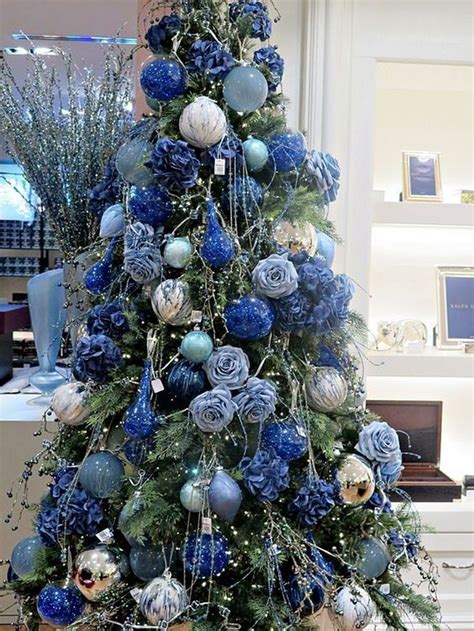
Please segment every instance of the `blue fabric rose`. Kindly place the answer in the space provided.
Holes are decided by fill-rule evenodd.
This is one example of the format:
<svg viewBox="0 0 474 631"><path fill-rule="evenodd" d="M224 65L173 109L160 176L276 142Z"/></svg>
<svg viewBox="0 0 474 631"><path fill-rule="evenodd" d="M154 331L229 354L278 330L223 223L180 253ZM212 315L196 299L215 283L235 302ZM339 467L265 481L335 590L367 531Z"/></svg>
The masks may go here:
<svg viewBox="0 0 474 631"><path fill-rule="evenodd" d="M123 336L123 334L129 331L129 326L128 321L123 312L121 304L117 299L110 302L96 306L88 313L87 322L87 328L89 335L100 334L107 335L112 338L119 339Z"/></svg>
<svg viewBox="0 0 474 631"><path fill-rule="evenodd" d="M213 40L203 40L199 39L192 44L188 50L186 67L189 72L203 74L208 73L212 78L219 79L223 79L230 71L236 63L231 53L225 51L219 43Z"/></svg>
<svg viewBox="0 0 474 631"><path fill-rule="evenodd" d="M199 171L200 162L196 156L194 149L190 148L186 142L182 140L174 141L166 137L159 139L155 145L152 153L150 165L162 185L168 188L188 189L195 186Z"/></svg>
<svg viewBox="0 0 474 631"><path fill-rule="evenodd" d="M401 465L401 453L398 435L396 431L385 422L374 421L359 431L359 438L356 446L356 450L370 460L380 464L389 463L393 465L397 464Z"/></svg>
<svg viewBox="0 0 474 631"><path fill-rule="evenodd" d="M330 483L321 479L310 479L298 491L296 496L290 503L288 507L289 512L296 520L300 525L309 527L313 526L324 517L340 502L339 493L339 485L336 483Z"/></svg>
<svg viewBox="0 0 474 631"><path fill-rule="evenodd" d="M127 227L124 238L124 269L132 278L136 282L142 284L149 284L156 278L160 276L162 265L161 255L158 246L158 241L156 233L152 226L139 222L135 222Z"/></svg>
<svg viewBox="0 0 474 631"><path fill-rule="evenodd" d="M310 179L316 186L317 190L321 193L326 204L335 201L340 187L339 180L341 173L338 161L329 154L313 150L309 154L306 166L306 171Z"/></svg>
<svg viewBox="0 0 474 631"><path fill-rule="evenodd" d="M298 287L298 274L295 267L292 262L288 260L288 254L285 255L273 254L266 259L259 261L252 274L252 280L257 294L275 299L287 296L295 292Z"/></svg>
<svg viewBox="0 0 474 631"><path fill-rule="evenodd" d="M382 463L378 468L376 474L379 482L386 487L391 487L397 482L401 475L403 469L401 455L398 459L393 461Z"/></svg>
<svg viewBox="0 0 474 631"><path fill-rule="evenodd" d="M165 51L170 51L172 47L172 41L174 36L181 30L182 24L181 18L175 14L163 16L158 23L151 26L145 35L145 38L152 53L156 54Z"/></svg>
<svg viewBox="0 0 474 631"><path fill-rule="evenodd" d="M270 92L275 92L281 83L284 72L284 59L279 55L275 46L260 48L254 54L254 63L262 67L262 69L267 76L267 81Z"/></svg>
<svg viewBox="0 0 474 631"><path fill-rule="evenodd" d="M115 166L115 162L111 161L107 166L102 180L90 191L89 195L88 210L100 220L105 210L109 207L121 201L121 178Z"/></svg>
<svg viewBox="0 0 474 631"><path fill-rule="evenodd" d="M263 41L270 38L272 31L272 23L268 13L267 7L260 1L239 0L229 5L229 13L230 21L235 24L241 19L244 19L250 23L252 37L257 38Z"/></svg>
<svg viewBox="0 0 474 631"><path fill-rule="evenodd" d="M121 350L116 346L110 337L100 334L80 339L76 348L76 355L73 366L73 375L80 381L84 382L90 379L98 383L104 383L107 379L108 375L110 371L121 365L123 361Z"/></svg>
<svg viewBox="0 0 474 631"><path fill-rule="evenodd" d="M189 407L193 420L200 430L206 433L220 432L223 429L232 421L236 408L236 406L232 399L231 393L228 387L224 385L219 385L212 390L204 393L192 400Z"/></svg>
<svg viewBox="0 0 474 631"><path fill-rule="evenodd" d="M238 394L234 397L234 401L238 408L240 416L249 422L254 423L260 423L264 421L271 415L275 413L277 398L277 392L274 386L266 380L260 379L254 377L249 379L243 391Z"/></svg>
<svg viewBox="0 0 474 631"><path fill-rule="evenodd" d="M248 357L244 351L239 348L228 345L219 348L213 352L208 360L204 363L203 367L212 386L225 385L230 389L240 388L248 380L250 364Z"/></svg>
<svg viewBox="0 0 474 631"><path fill-rule="evenodd" d="M277 456L273 448L265 450L258 450L253 458L246 457L241 460L240 467L243 473L245 486L251 494L255 496L258 501L265 502L265 501L272 502L277 500L281 492L289 487L289 467L288 463Z"/></svg>

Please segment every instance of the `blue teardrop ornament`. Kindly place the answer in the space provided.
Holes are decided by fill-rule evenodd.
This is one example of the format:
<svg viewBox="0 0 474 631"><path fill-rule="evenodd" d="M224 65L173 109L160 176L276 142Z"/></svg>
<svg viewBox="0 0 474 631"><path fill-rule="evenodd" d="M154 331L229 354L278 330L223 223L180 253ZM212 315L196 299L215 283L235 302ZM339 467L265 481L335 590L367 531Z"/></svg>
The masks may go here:
<svg viewBox="0 0 474 631"><path fill-rule="evenodd" d="M143 439L148 438L155 433L161 422L152 409L151 400L152 393L151 386L152 373L150 360L145 360L143 370L137 395L125 414L124 421L124 430L127 435L135 439Z"/></svg>
<svg viewBox="0 0 474 631"><path fill-rule="evenodd" d="M237 482L227 473L223 470L217 470L212 478L208 493L210 509L227 522L233 522L239 510L242 500L242 495L241 490Z"/></svg>
<svg viewBox="0 0 474 631"><path fill-rule="evenodd" d="M92 294L99 295L107 291L112 283L114 275L113 270L113 256L116 244L116 240L115 239L110 242L102 259L95 263L85 272L84 279L84 287Z"/></svg>
<svg viewBox="0 0 474 631"><path fill-rule="evenodd" d="M208 200L207 205L207 228L202 240L201 249L201 257L212 267L218 269L225 267L235 256L235 248L233 240L223 229L219 222L214 204L212 200Z"/></svg>

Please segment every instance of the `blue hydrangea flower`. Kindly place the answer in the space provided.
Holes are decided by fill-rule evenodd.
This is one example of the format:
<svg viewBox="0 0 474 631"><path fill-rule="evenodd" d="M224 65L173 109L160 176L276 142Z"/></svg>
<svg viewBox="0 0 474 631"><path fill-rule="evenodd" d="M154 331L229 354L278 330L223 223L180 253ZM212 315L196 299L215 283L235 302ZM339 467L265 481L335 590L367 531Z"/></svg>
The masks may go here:
<svg viewBox="0 0 474 631"><path fill-rule="evenodd" d="M281 83L284 72L284 59L279 54L275 46L260 48L254 54L254 63L263 67L264 72L266 70L267 81L270 92L275 92Z"/></svg>
<svg viewBox="0 0 474 631"><path fill-rule="evenodd" d="M129 332L129 326L128 321L123 312L122 306L118 300L113 300L111 302L96 306L88 313L87 322L87 328L89 335L103 334L115 339L120 339L124 333Z"/></svg>
<svg viewBox="0 0 474 631"><path fill-rule="evenodd" d="M234 402L238 408L239 413L242 418L252 423L260 423L264 421L271 415L275 413L277 398L277 393L275 388L269 381L253 377L247 381L243 390L234 397Z"/></svg>
<svg viewBox="0 0 474 631"><path fill-rule="evenodd" d="M145 35L145 38L151 51L155 54L165 51L171 50L173 37L181 30L182 24L181 18L175 14L163 16L158 23L151 26Z"/></svg>
<svg viewBox="0 0 474 631"><path fill-rule="evenodd" d="M276 313L276 320L277 326L281 331L288 332L292 332L302 330L307 326L308 316L311 312L313 306L311 302L300 290L297 290L289 296L273 301Z"/></svg>
<svg viewBox="0 0 474 631"><path fill-rule="evenodd" d="M339 485L336 483L330 483L320 479L308 480L298 491L296 496L290 503L288 507L289 512L296 520L300 525L309 527L313 526L324 517L340 502L339 493Z"/></svg>
<svg viewBox="0 0 474 631"><path fill-rule="evenodd" d="M188 50L186 67L189 72L202 74L207 73L212 77L218 79L223 79L230 71L236 63L231 53L225 51L219 43L213 40L200 40L193 43Z"/></svg>
<svg viewBox="0 0 474 631"><path fill-rule="evenodd" d="M341 362L334 353L329 347L325 345L321 345L319 348L319 357L315 365L319 367L330 367L334 368L339 371L342 371L343 368Z"/></svg>
<svg viewBox="0 0 474 631"><path fill-rule="evenodd" d="M337 194L340 187L340 180L341 171L337 160L329 154L314 150L309 153L306 165L306 172L309 178L315 185L317 189L323 196L324 202L327 204L336 200Z"/></svg>
<svg viewBox="0 0 474 631"><path fill-rule="evenodd" d="M251 494L255 496L258 501L265 502L265 501L272 502L277 500L281 492L289 487L289 467L288 463L277 456L272 447L266 450L258 450L253 458L246 457L241 460L240 467L243 473L245 486Z"/></svg>
<svg viewBox="0 0 474 631"><path fill-rule="evenodd" d="M104 383L107 379L109 372L122 364L123 360L121 351L114 343L110 337L101 334L80 339L76 349L76 357L73 366L73 374L79 380L85 382L90 379L98 383Z"/></svg>
<svg viewBox="0 0 474 631"><path fill-rule="evenodd" d="M420 539L416 532L409 532L405 533L399 530L393 529L389 533L389 543L394 549L400 552L406 552L409 559L413 559L418 556L420 547Z"/></svg>
<svg viewBox="0 0 474 631"><path fill-rule="evenodd" d="M172 188L185 189L194 187L198 176L200 162L196 156L194 149L190 148L186 142L181 140L174 141L166 137L159 139L155 145L151 158L151 167L162 185L168 188Z"/></svg>
<svg viewBox="0 0 474 631"><path fill-rule="evenodd" d="M267 7L260 1L238 0L229 4L229 13L230 21L235 24L241 19L245 19L249 21L251 25L251 36L264 41L270 37L272 32L272 22L269 16Z"/></svg>
<svg viewBox="0 0 474 631"><path fill-rule="evenodd" d="M212 169L214 169L214 164L216 159L224 159L226 162L226 173L234 166L233 163L238 171L243 165L244 159L243 145L239 138L233 135L232 136L226 135L221 142L211 147L201 154L201 160L203 165Z"/></svg>

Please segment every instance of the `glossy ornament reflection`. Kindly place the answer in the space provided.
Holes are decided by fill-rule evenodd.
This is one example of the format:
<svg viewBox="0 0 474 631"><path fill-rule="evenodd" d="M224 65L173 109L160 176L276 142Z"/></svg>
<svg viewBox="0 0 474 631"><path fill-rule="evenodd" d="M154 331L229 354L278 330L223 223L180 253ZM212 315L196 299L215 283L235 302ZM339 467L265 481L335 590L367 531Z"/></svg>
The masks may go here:
<svg viewBox="0 0 474 631"><path fill-rule="evenodd" d="M180 96L185 92L187 85L187 74L185 68L179 63L171 58L163 57L155 57L143 66L140 75L140 84L146 96L159 102L168 102Z"/></svg>
<svg viewBox="0 0 474 631"><path fill-rule="evenodd" d="M254 341L262 338L269 334L275 321L275 314L271 305L266 301L253 295L246 295L226 305L224 312L224 317L227 329L230 335L243 340L250 341Z"/></svg>
<svg viewBox="0 0 474 631"><path fill-rule="evenodd" d="M235 256L235 250L234 241L228 233L224 231L219 222L214 204L212 200L207 200L207 226L201 242L200 254L204 261L212 267L216 269L223 269Z"/></svg>
<svg viewBox="0 0 474 631"><path fill-rule="evenodd" d="M374 474L370 466L361 460L362 459L354 455L348 455L339 467L337 473L337 479L340 485L340 495L345 504L356 506L364 504L370 499L375 489L375 483Z"/></svg>
<svg viewBox="0 0 474 631"><path fill-rule="evenodd" d="M12 550L10 564L13 571L20 578L25 576L33 572L39 556L44 547L40 537L38 536L30 536L32 537L27 537L18 542Z"/></svg>
<svg viewBox="0 0 474 631"><path fill-rule="evenodd" d="M117 153L116 160L116 167L121 176L130 184L140 187L146 187L151 186L157 182L151 169L145 166L150 160L154 145L147 140L139 137L135 137L124 144Z"/></svg>
<svg viewBox="0 0 474 631"><path fill-rule="evenodd" d="M313 257L316 252L318 241L317 232L313 225L308 222L297 222L279 221L273 229L273 237L278 245L290 251L293 256L304 251Z"/></svg>
<svg viewBox="0 0 474 631"><path fill-rule="evenodd" d="M193 331L187 334L186 334L181 343L180 348L180 352L186 359L195 363L203 363L209 358L212 353L214 346L212 338L207 333L200 331Z"/></svg>
<svg viewBox="0 0 474 631"><path fill-rule="evenodd" d="M151 384L152 378L152 365L151 360L145 360L137 395L125 414L124 421L124 430L127 435L135 439L145 439L151 437L156 431L160 424L160 420L154 412L151 404L152 392L152 388Z"/></svg>
<svg viewBox="0 0 474 631"><path fill-rule="evenodd" d="M79 471L79 481L84 490L93 497L99 499L108 498L120 489L123 483L124 472L124 468L121 462L116 456L109 452L104 451L89 455L83 463Z"/></svg>
<svg viewBox="0 0 474 631"><path fill-rule="evenodd" d="M73 565L73 579L76 586L86 599L93 602L97 601L104 593L119 582L122 577L121 564L121 560L118 554L104 545L101 545L85 550L75 557Z"/></svg>
<svg viewBox="0 0 474 631"><path fill-rule="evenodd" d="M114 276L113 267L113 258L116 245L115 239L108 246L103 257L89 268L84 275L84 286L92 295L99 295L106 292L110 287L113 281Z"/></svg>
<svg viewBox="0 0 474 631"><path fill-rule="evenodd" d="M250 137L243 144L244 154L247 167L250 172L258 172L262 170L268 162L269 156L269 152L265 143L258 139Z"/></svg>
<svg viewBox="0 0 474 631"><path fill-rule="evenodd" d="M239 66L230 71L224 81L223 94L226 103L235 111L244 113L253 112L259 109L266 101L268 94L268 84L263 74L256 67L248 66Z"/></svg>

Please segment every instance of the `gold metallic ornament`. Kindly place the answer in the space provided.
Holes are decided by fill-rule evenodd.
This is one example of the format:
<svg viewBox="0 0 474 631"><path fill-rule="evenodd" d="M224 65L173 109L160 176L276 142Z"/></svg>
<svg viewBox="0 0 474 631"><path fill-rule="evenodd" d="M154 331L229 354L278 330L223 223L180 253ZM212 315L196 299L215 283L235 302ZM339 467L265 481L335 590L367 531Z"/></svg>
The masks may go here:
<svg viewBox="0 0 474 631"><path fill-rule="evenodd" d="M290 250L293 255L297 254L305 250L310 256L314 256L317 250L318 240L317 232L314 226L308 222L290 222L283 220L276 225L273 231L273 237L279 245Z"/></svg>
<svg viewBox="0 0 474 631"><path fill-rule="evenodd" d="M81 592L89 601L97 601L103 593L121 580L122 576L119 556L114 552L104 545L100 545L84 551L75 558L73 566L73 578L76 585Z"/></svg>
<svg viewBox="0 0 474 631"><path fill-rule="evenodd" d="M337 478L340 484L340 494L345 504L356 506L366 503L372 495L375 489L375 483L373 471L370 467L358 457L354 455L349 455L344 460L337 473Z"/></svg>

